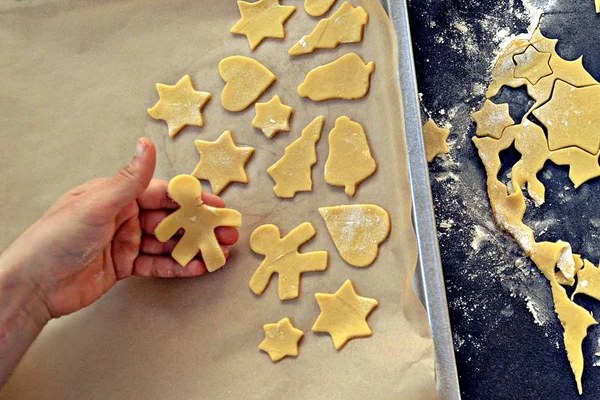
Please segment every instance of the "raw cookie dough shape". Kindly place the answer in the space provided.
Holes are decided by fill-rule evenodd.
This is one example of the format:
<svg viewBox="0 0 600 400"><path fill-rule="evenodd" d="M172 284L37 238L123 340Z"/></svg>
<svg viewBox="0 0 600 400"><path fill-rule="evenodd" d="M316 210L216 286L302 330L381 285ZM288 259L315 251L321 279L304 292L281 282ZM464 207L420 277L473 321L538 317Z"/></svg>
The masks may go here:
<svg viewBox="0 0 600 400"><path fill-rule="evenodd" d="M300 138L293 142L285 148L284 156L266 170L275 182L274 191L277 196L281 198L293 198L298 191L312 191L312 167L317 161L317 157L316 144L320 138L324 120L324 116L319 116L312 121L302 132Z"/></svg>
<svg viewBox="0 0 600 400"><path fill-rule="evenodd" d="M344 116L337 119L334 127L329 134L329 155L325 167L324 173L326 182L331 185L345 188L345 193L350 197L354 196L357 186L371 176L377 170L377 165L372 156L365 132L360 124L350 120L350 118Z"/></svg>
<svg viewBox="0 0 600 400"><path fill-rule="evenodd" d="M298 357L298 343L303 336L304 332L294 327L288 317L278 322L264 325L265 339L260 343L259 348L261 350L267 352L273 362L278 361L287 356Z"/></svg>
<svg viewBox="0 0 600 400"><path fill-rule="evenodd" d="M327 228L339 254L347 263L356 267L366 267L372 264L377 258L380 244L386 240L390 232L390 221L389 214L382 208L376 205L367 204L359 205L345 205L319 208L319 212L326 223Z"/></svg>
<svg viewBox="0 0 600 400"><path fill-rule="evenodd" d="M241 213L232 209L210 207L202 202L202 188L198 180L190 175L180 175L173 178L168 184L168 195L181 207L160 222L154 233L157 239L162 242L166 242L176 234L179 229L183 229L184 233L172 252L172 256L180 265L186 266L200 251L208 272L213 272L223 266L227 262L214 232L215 228L223 226L240 228L242 221Z"/></svg>
<svg viewBox="0 0 600 400"><path fill-rule="evenodd" d="M575 291L573 294L572 298L577 294L581 293L589 296L597 300L600 300L600 268L596 267L590 262L588 260L584 260L584 264L583 268L579 271L577 275L578 279L578 283Z"/></svg>
<svg viewBox="0 0 600 400"><path fill-rule="evenodd" d="M189 75L185 75L174 86L157 83L156 86L160 99L152 108L148 109L148 113L152 118L166 121L168 128L168 132L169 136L174 137L185 127L190 125L202 127L204 123L201 110L211 97L210 93L195 91L191 79Z"/></svg>
<svg viewBox="0 0 600 400"><path fill-rule="evenodd" d="M192 175L201 180L206 180L210 182L211 188L214 194L220 194L231 182L248 183L248 179L245 170L245 166L255 149L251 147L237 147L229 131L225 131L216 141L212 142L200 140L196 140L195 144L200 156L200 160Z"/></svg>
<svg viewBox="0 0 600 400"><path fill-rule="evenodd" d="M346 280L339 290L333 294L316 293L315 296L321 312L314 324L312 328L312 332L322 332L329 333L336 349L339 350L350 340L355 338L372 336L372 331L366 320L369 315L378 305L378 301L374 299L358 296L350 280Z"/></svg>
<svg viewBox="0 0 600 400"><path fill-rule="evenodd" d="M252 122L252 126L261 130L267 138L271 139L278 133L284 131L290 131L289 120L293 111L292 107L286 105L281 102L280 98L276 95L272 99L265 103L256 103L255 105L256 115Z"/></svg>
<svg viewBox="0 0 600 400"><path fill-rule="evenodd" d="M548 143L550 151L572 146L576 146L592 154L597 154L600 149L600 85L579 88L559 80L556 84L551 99L545 104L533 111L533 115L545 125L548 131Z"/></svg>
<svg viewBox="0 0 600 400"><path fill-rule="evenodd" d="M267 68L257 61L251 58L243 56L230 56L220 61L219 66L219 73L221 77L226 83L223 89L221 99L221 103L224 108L229 111L236 112L244 110L258 99L269 87L276 79L275 75Z"/></svg>
<svg viewBox="0 0 600 400"><path fill-rule="evenodd" d="M329 11L336 1L337 0L305 0L304 5L305 11L310 15L314 17L318 17L323 15Z"/></svg>
<svg viewBox="0 0 600 400"><path fill-rule="evenodd" d="M241 17L239 21L231 28L230 33L245 35L247 38L252 51L266 38L274 38L281 39L285 38L284 24L287 20L296 10L296 6L284 6L280 5L279 0L259 0L255 2L237 1Z"/></svg>
<svg viewBox="0 0 600 400"><path fill-rule="evenodd" d="M596 13L599 13L600 15L600 0L595 0L596 8Z"/></svg>
<svg viewBox="0 0 600 400"><path fill-rule="evenodd" d="M322 271L327 268L328 255L326 251L318 251L306 253L299 253L298 248L312 238L316 233L311 223L303 223L282 238L278 227L270 224L260 226L252 234L250 238L250 245L253 252L266 256L251 278L249 284L250 288L255 294L260 295L264 292L273 274L278 273L278 289L280 301L298 298L301 273L305 272Z"/></svg>
<svg viewBox="0 0 600 400"><path fill-rule="evenodd" d="M308 54L317 49L331 49L336 47L340 44L349 43L356 43L362 41L364 27L368 22L369 17L367 12L361 7L354 7L345 1L340 8L330 17L321 20L310 34L302 37L289 51L290 55L294 56Z"/></svg>
<svg viewBox="0 0 600 400"><path fill-rule="evenodd" d="M423 127L423 132L425 149L427 161L431 162L436 156L449 153L449 148L447 142L448 137L450 133L450 129L445 129L438 127L434 121L429 119Z"/></svg>
<svg viewBox="0 0 600 400"><path fill-rule="evenodd" d="M307 97L314 101L322 101L330 99L338 99L353 100L362 98L368 93L370 85L370 77L376 67L372 61L365 65L363 61L356 53L349 53L328 64L316 68L309 72L302 83L298 88L298 94L302 97Z"/></svg>
<svg viewBox="0 0 600 400"><path fill-rule="evenodd" d="M500 138L505 128L515 124L509 113L509 105L506 103L500 104L496 104L489 100L486 100L482 109L474 113L472 117L477 126L476 133L477 137L482 137L489 136L496 139Z"/></svg>
<svg viewBox="0 0 600 400"><path fill-rule="evenodd" d="M591 179L600 176L600 170L599 159L600 151L595 156L577 147L570 147L555 151L550 154L550 160L556 164L569 166L569 178L573 183L575 188L577 188L582 184Z"/></svg>
<svg viewBox="0 0 600 400"><path fill-rule="evenodd" d="M530 45L523 53L517 54L514 57L516 65L514 73L515 78L526 78L533 86L541 79L552 74L552 70L549 65L551 54L539 52L534 46Z"/></svg>

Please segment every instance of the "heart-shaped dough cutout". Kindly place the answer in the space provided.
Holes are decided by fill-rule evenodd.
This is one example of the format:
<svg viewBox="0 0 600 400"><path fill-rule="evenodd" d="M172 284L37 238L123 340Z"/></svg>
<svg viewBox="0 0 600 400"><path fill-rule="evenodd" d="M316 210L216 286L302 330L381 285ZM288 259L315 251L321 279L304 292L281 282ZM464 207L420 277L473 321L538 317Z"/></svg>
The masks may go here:
<svg viewBox="0 0 600 400"><path fill-rule="evenodd" d="M390 231L390 221L389 214L382 208L376 205L368 204L344 205L319 208L319 212L324 220L329 232L340 255L348 264L358 267L366 267L372 264L377 257L379 250L379 245L385 241Z"/></svg>
<svg viewBox="0 0 600 400"><path fill-rule="evenodd" d="M259 62L254 59L243 56L230 56L220 61L219 66L219 74L226 84L222 91L221 104L226 110L234 112L242 111L255 102L269 87L276 79L275 75L267 68Z"/></svg>

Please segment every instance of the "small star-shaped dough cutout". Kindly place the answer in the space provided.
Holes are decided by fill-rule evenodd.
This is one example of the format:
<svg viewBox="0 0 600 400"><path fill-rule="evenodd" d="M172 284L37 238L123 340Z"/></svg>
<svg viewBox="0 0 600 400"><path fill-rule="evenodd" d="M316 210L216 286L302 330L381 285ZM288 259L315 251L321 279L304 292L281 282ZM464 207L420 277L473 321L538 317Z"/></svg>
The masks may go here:
<svg viewBox="0 0 600 400"><path fill-rule="evenodd" d="M592 154L597 154L600 147L600 85L596 85L578 88L560 80L557 80L550 100L532 113L544 124L548 131L548 146L551 151L572 146L576 146Z"/></svg>
<svg viewBox="0 0 600 400"><path fill-rule="evenodd" d="M210 93L195 91L190 76L186 75L181 80L174 85L156 84L156 88L159 94L160 98L153 108L148 109L148 113L152 118L166 121L168 126L168 134L172 137L176 136L182 128L191 125L202 127L204 123L201 112L201 110L211 97Z"/></svg>
<svg viewBox="0 0 600 400"><path fill-rule="evenodd" d="M495 139L500 139L505 128L515 124L509 113L509 105L505 103L498 105L487 99L482 109L474 113L473 114L473 120L477 123L476 135L479 137L489 136Z"/></svg>
<svg viewBox="0 0 600 400"><path fill-rule="evenodd" d="M259 349L268 353L272 361L276 362L287 356L298 356L298 343L304 334L301 330L297 329L293 326L288 318L284 318L278 322L264 325L265 339L259 344Z"/></svg>
<svg viewBox="0 0 600 400"><path fill-rule="evenodd" d="M245 170L245 165L253 153L255 148L249 147L237 147L229 131L225 131L216 141L212 142L197 140L195 141L196 147L200 155L200 161L192 174L197 178L201 180L209 180L213 193L217 195L232 182L248 183L248 179Z"/></svg>
<svg viewBox="0 0 600 400"><path fill-rule="evenodd" d="M514 72L514 78L524 78L534 85L542 78L551 75L553 72L549 64L549 62L552 54L548 53L539 52L534 46L530 45L523 53L514 55L514 59L516 66Z"/></svg>
<svg viewBox="0 0 600 400"><path fill-rule="evenodd" d="M423 133L426 153L427 161L431 162L437 155L449 153L449 148L447 144L447 139L451 130L447 129L439 128L433 120L429 120L423 127Z"/></svg>
<svg viewBox="0 0 600 400"><path fill-rule="evenodd" d="M269 101L265 103L258 103L255 105L256 115L252 122L252 126L256 128L261 129L267 138L271 139L279 132L286 131L290 131L289 120L293 111L292 107L283 104L278 96L276 95Z"/></svg>
<svg viewBox="0 0 600 400"><path fill-rule="evenodd" d="M358 296L350 280L346 280L340 289L334 294L330 294L316 293L315 297L320 308L321 312L312 328L312 332L326 332L331 335L335 348L339 350L344 346L347 341L354 338L371 336L372 332L365 319L378 304L377 300Z"/></svg>
<svg viewBox="0 0 600 400"><path fill-rule="evenodd" d="M259 0L253 3L242 1L237 1L241 16L240 20L231 28L230 33L246 35L248 39L250 47L253 51L265 38L277 38L282 39L285 37L284 24L289 17L293 14L296 8L295 6L281 6L278 0Z"/></svg>

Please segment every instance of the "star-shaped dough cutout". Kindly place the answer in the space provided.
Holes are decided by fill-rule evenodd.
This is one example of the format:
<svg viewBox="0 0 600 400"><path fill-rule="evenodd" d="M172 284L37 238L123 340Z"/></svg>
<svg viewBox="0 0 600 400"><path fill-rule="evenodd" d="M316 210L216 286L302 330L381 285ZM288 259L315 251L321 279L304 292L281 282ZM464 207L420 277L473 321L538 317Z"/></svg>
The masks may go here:
<svg viewBox="0 0 600 400"><path fill-rule="evenodd" d="M296 6L281 6L278 0L260 0L252 3L244 1L237 1L241 17L239 21L231 28L230 32L247 36L251 50L253 50L266 38L274 38L283 39L285 36L284 24L287 20L296 10Z"/></svg>
<svg viewBox="0 0 600 400"><path fill-rule="evenodd" d="M160 98L153 108L148 109L148 113L152 118L166 121L168 128L168 134L172 137L176 136L180 130L189 125L202 127L204 123L201 110L211 97L210 93L196 91L193 86L192 81L189 75L186 75L173 86L159 83L155 85Z"/></svg>
<svg viewBox="0 0 600 400"><path fill-rule="evenodd" d="M229 131L225 131L217 140L213 142L198 140L195 141L196 148L200 154L200 160L192 175L201 180L206 180L210 182L213 193L219 195L231 182L248 183L248 179L245 170L245 165L253 153L255 148L249 147L237 147Z"/></svg>
<svg viewBox="0 0 600 400"><path fill-rule="evenodd" d="M438 127L436 123L432 120L429 120L423 127L423 132L427 161L431 162L437 155L449 153L449 148L447 144L447 140L450 133L450 129L445 129Z"/></svg>
<svg viewBox="0 0 600 400"><path fill-rule="evenodd" d="M378 306L377 300L358 296L350 280L346 280L340 289L334 294L330 294L316 293L315 297L320 308L321 312L312 328L312 332L325 332L331 335L335 348L339 350L351 339L361 337L366 337L371 336L372 332L366 320L374 308Z"/></svg>
<svg viewBox="0 0 600 400"><path fill-rule="evenodd" d="M516 64L514 72L514 77L527 79L533 85L537 84L541 78L551 75L553 71L549 65L551 54L547 53L539 52L534 46L530 45L523 53L517 54L513 57Z"/></svg>
<svg viewBox="0 0 600 400"><path fill-rule="evenodd" d="M507 127L515 124L509 113L509 105L505 103L498 105L487 99L482 109L474 113L473 114L473 120L477 123L476 135L479 137L483 137L488 136L497 139L501 138L503 130Z"/></svg>
<svg viewBox="0 0 600 400"><path fill-rule="evenodd" d="M544 105L533 111L534 115L545 125L548 131L548 144L550 151L572 146L576 146L592 154L596 154L600 148L600 85L596 85L584 87L576 87L559 80L555 84L551 99Z"/></svg>
<svg viewBox="0 0 600 400"><path fill-rule="evenodd" d="M268 353L272 361L276 362L287 356L292 356L296 357L298 354L298 343L304 334L301 330L297 329L293 326L288 318L284 318L278 322L264 325L265 339L259 344L259 349Z"/></svg>
<svg viewBox="0 0 600 400"><path fill-rule="evenodd" d="M276 95L272 99L265 103L259 103L255 104L256 115L252 122L252 126L256 128L261 129L265 136L270 139L274 137L278 133L284 131L290 131L289 120L293 111L292 107L286 105L281 102L280 98Z"/></svg>

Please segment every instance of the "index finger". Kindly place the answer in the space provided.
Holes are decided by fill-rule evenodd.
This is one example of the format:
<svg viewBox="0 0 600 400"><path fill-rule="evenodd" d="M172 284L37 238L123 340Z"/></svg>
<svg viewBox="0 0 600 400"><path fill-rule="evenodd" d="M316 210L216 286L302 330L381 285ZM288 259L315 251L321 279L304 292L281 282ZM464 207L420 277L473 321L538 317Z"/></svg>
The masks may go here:
<svg viewBox="0 0 600 400"><path fill-rule="evenodd" d="M180 206L170 198L167 193L168 181L156 179L153 179L146 190L137 198L137 202L140 208L148 210L169 209L176 209ZM211 193L203 192L202 197L203 200L207 205L219 208L225 207L225 204L221 198Z"/></svg>

